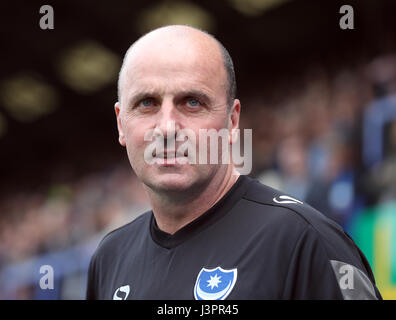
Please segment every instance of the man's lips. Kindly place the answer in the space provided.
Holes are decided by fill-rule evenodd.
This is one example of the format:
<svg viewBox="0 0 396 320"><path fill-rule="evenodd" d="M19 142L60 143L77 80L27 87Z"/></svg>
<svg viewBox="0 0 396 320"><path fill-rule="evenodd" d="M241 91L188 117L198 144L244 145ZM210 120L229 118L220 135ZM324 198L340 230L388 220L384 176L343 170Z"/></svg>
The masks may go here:
<svg viewBox="0 0 396 320"><path fill-rule="evenodd" d="M152 156L157 158L168 159L182 157L188 157L188 154L187 149L184 153L173 151L168 151L156 152L156 150L154 150L152 154Z"/></svg>

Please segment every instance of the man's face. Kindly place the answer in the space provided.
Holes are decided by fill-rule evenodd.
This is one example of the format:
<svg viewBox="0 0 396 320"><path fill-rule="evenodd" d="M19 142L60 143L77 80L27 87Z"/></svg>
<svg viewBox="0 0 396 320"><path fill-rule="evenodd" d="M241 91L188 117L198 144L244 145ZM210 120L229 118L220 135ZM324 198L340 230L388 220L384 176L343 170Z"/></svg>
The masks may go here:
<svg viewBox="0 0 396 320"><path fill-rule="evenodd" d="M176 161L166 160L161 163L148 164L145 160L145 150L152 141L145 141L145 135L149 132L160 131L166 139L174 139L179 130L188 129L195 133L198 145L199 135L199 129L212 129L219 130L223 128L231 129L230 124L230 115L227 111L226 84L226 75L218 48L194 41L157 41L150 41L136 48L132 55L127 59L121 84L121 102L115 105L118 126L120 143L126 147L129 159L132 167L141 181L153 190L164 191L183 191L206 183L226 167L220 164L195 164L187 163L181 164ZM165 157L171 157L175 150L165 150ZM176 151L183 142L175 141ZM175 130L170 130L172 122Z"/></svg>

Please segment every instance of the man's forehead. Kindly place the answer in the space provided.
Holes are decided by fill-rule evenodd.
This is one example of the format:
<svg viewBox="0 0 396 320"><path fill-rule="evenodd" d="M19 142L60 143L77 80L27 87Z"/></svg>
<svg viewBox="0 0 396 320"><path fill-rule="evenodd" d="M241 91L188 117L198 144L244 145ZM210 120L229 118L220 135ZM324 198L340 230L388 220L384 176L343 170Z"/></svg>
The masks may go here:
<svg viewBox="0 0 396 320"><path fill-rule="evenodd" d="M125 71L123 83L123 89L128 95L131 93L152 92L158 95L168 94L175 95L182 91L191 91L195 89L204 92L209 95L219 94L218 90L224 90L226 84L218 70L219 68L207 66L203 63L190 64L177 60L175 63L162 65L157 63L137 64L135 68L130 68Z"/></svg>
<svg viewBox="0 0 396 320"><path fill-rule="evenodd" d="M169 82L169 84L173 83L191 81L189 82L206 83L221 81L222 73L218 70L223 66L215 61L211 61L211 57L204 58L199 54L192 53L187 55L180 53L174 53L168 52L162 54L154 53L150 53L141 59L137 59L129 62L125 67L124 77L126 81L132 84L139 84L146 85L152 82L163 80Z"/></svg>

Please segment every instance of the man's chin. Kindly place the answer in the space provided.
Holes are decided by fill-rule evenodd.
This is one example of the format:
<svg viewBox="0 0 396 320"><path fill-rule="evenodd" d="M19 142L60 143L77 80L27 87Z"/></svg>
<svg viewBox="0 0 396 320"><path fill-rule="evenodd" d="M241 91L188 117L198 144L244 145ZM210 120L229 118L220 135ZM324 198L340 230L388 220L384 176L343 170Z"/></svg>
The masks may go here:
<svg viewBox="0 0 396 320"><path fill-rule="evenodd" d="M186 174L174 173L168 173L166 174L161 174L157 176L152 176L147 179L145 184L150 188L158 192L177 192L186 191L192 187L194 183L192 177Z"/></svg>

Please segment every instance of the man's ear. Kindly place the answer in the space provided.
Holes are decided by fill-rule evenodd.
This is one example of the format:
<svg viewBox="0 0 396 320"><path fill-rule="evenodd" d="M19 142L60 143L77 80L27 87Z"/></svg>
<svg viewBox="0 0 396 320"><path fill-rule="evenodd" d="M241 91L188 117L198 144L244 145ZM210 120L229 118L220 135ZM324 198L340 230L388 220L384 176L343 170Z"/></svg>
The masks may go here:
<svg viewBox="0 0 396 320"><path fill-rule="evenodd" d="M236 142L238 136L237 131L238 128L239 130L239 125L240 113L241 105L239 99L234 99L234 102L229 115L229 129L230 133L229 138L229 143L232 144Z"/></svg>
<svg viewBox="0 0 396 320"><path fill-rule="evenodd" d="M119 136L119 143L123 146L125 147L126 146L124 132L123 133L122 122L120 116L120 108L121 106L119 102L116 102L114 106L115 112L116 113L117 125Z"/></svg>

